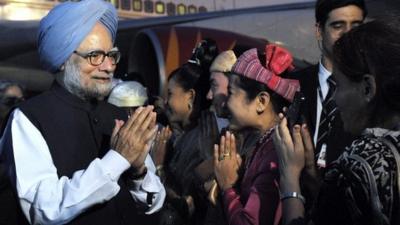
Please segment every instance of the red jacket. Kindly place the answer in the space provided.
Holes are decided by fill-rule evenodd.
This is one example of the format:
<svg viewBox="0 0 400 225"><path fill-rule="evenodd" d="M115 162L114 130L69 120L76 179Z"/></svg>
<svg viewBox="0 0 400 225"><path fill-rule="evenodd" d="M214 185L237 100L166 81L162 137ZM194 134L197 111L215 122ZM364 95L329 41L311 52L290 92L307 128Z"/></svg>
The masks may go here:
<svg viewBox="0 0 400 225"><path fill-rule="evenodd" d="M256 225L260 224L265 225L274 224L275 221L279 221L281 214L278 206L280 202L278 182L279 174L278 161L271 136L273 132L270 133L270 134L260 138L251 156L246 160L245 167L245 172L240 184L239 188L231 188L225 191L223 195L223 201L225 214L229 225L240 225L249 224Z"/></svg>

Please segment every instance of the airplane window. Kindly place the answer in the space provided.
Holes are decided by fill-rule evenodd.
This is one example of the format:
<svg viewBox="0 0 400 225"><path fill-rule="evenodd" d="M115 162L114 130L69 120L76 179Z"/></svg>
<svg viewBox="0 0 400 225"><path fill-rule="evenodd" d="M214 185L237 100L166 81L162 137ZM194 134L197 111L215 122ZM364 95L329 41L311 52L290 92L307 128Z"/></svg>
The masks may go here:
<svg viewBox="0 0 400 225"><path fill-rule="evenodd" d="M196 6L192 5L191 4L188 8L188 11L190 14L197 13L197 9Z"/></svg>
<svg viewBox="0 0 400 225"><path fill-rule="evenodd" d="M167 15L171 16L176 14L176 11L175 4L171 2L166 4L168 5L166 6L167 10Z"/></svg>
<svg viewBox="0 0 400 225"><path fill-rule="evenodd" d="M117 0L105 0L111 3L118 9L119 7L119 1Z"/></svg>
<svg viewBox="0 0 400 225"><path fill-rule="evenodd" d="M121 0L121 9L126 10L130 10L131 8L131 1L129 0Z"/></svg>
<svg viewBox="0 0 400 225"><path fill-rule="evenodd" d="M186 6L182 4L179 4L177 8L177 10L179 15L183 15L186 14Z"/></svg>
<svg viewBox="0 0 400 225"><path fill-rule="evenodd" d="M144 2L144 11L147 13L153 13L154 11L154 6L153 1L147 0L145 1Z"/></svg>
<svg viewBox="0 0 400 225"><path fill-rule="evenodd" d="M157 2L156 3L156 8L155 6L156 10L156 13L159 14L164 14L165 12L165 6L163 2L159 1Z"/></svg>
<svg viewBox="0 0 400 225"><path fill-rule="evenodd" d="M142 3L142 1L140 0L133 0L133 9L134 11L138 11L138 12L142 11L142 6L143 8Z"/></svg>
<svg viewBox="0 0 400 225"><path fill-rule="evenodd" d="M207 8L203 6L202 6L200 7L199 8L199 13L202 13L207 12Z"/></svg>

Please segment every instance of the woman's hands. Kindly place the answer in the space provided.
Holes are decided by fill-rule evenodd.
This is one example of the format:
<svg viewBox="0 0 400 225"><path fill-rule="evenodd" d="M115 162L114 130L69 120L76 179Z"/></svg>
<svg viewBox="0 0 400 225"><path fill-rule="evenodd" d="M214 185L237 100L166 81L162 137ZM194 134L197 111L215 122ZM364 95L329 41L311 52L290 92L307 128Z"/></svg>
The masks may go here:
<svg viewBox="0 0 400 225"><path fill-rule="evenodd" d="M279 160L279 164L281 176L281 181L288 181L298 183L300 178L300 174L304 168L306 173L310 172L314 173L315 169L314 154L314 149L311 137L306 124L301 125L295 125L292 129L292 133L290 133L287 124L287 120L281 113L279 116L281 120L277 127L275 132L273 136L274 144Z"/></svg>
<svg viewBox="0 0 400 225"><path fill-rule="evenodd" d="M241 157L237 153L236 148L236 144L234 135L229 132L225 132L227 133L221 137L219 145L214 145L214 171L218 184L222 190L226 191L225 190L232 187L236 183L238 179L238 171L241 165L242 161Z"/></svg>
<svg viewBox="0 0 400 225"><path fill-rule="evenodd" d="M294 178L299 178L301 172L304 167L305 162L304 155L304 148L301 137L299 124L294 126L292 132L293 138L291 135L289 130L287 126L287 120L285 117L281 118L281 122L279 123L273 136L274 145L278 156L281 175L282 176L290 175Z"/></svg>
<svg viewBox="0 0 400 225"><path fill-rule="evenodd" d="M314 149L311 137L306 124L301 125L294 125L291 132L289 130L286 119L283 114L279 114L281 121L277 126L273 138L276 151L279 159L280 179L280 193L294 193L301 194L300 181L300 177L302 172L308 180L304 180L307 188L311 190L311 193L318 193L319 188L314 158ZM304 202L296 198L285 198L282 205L283 215L282 224L292 224L299 220L303 220L305 212ZM310 186L315 188L314 189L310 189Z"/></svg>
<svg viewBox="0 0 400 225"><path fill-rule="evenodd" d="M167 144L172 134L172 130L167 126L163 128L158 132L153 145L152 152L152 157L156 166L163 165L165 160L165 158L167 151Z"/></svg>

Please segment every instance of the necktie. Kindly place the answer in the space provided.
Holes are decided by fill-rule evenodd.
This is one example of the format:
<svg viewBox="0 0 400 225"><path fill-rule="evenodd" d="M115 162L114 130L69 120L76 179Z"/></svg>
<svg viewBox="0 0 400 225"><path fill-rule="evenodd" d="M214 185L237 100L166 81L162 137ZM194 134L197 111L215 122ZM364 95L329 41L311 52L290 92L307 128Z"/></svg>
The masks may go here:
<svg viewBox="0 0 400 225"><path fill-rule="evenodd" d="M332 123L336 115L337 109L337 108L336 104L334 100L334 96L336 91L336 83L333 79L331 75L327 80L329 86L329 90L327 95L323 101L322 102L322 110L319 124L319 128L318 133L316 153L319 153L323 144L326 144L328 140L329 133L331 129ZM322 96L321 91L319 88L319 92L320 96Z"/></svg>

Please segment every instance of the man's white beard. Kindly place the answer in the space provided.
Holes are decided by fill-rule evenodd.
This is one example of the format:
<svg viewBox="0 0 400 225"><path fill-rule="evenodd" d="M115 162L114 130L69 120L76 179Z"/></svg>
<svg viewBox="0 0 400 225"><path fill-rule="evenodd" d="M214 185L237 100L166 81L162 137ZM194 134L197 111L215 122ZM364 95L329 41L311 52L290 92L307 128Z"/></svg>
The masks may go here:
<svg viewBox="0 0 400 225"><path fill-rule="evenodd" d="M110 82L103 84L98 83L94 82L90 85L86 87L82 86L81 81L80 68L78 64L74 63L72 59L69 59L65 64L65 69L64 73L62 77L62 82L67 90L73 94L84 100L87 100L95 98L98 99L106 97L110 92L112 88L112 82ZM112 72L108 76L113 77Z"/></svg>

